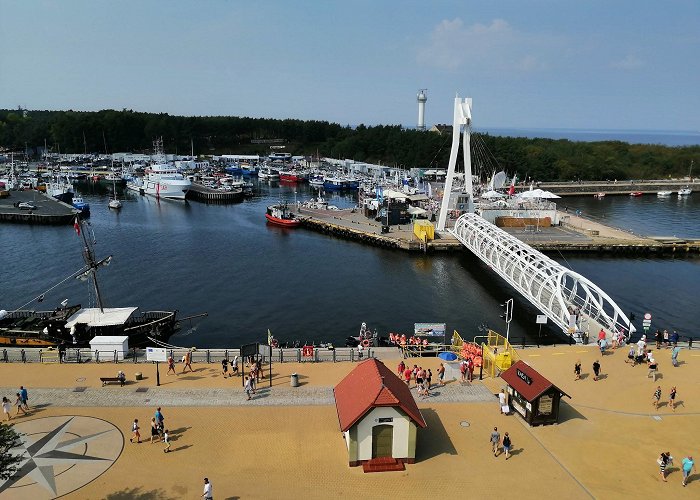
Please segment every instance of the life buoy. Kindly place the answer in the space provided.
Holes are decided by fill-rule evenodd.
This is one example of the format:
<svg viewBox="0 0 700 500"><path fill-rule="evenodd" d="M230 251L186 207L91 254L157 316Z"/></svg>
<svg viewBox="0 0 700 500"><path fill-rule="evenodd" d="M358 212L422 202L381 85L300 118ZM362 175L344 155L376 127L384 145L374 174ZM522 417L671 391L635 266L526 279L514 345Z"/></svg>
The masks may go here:
<svg viewBox="0 0 700 500"><path fill-rule="evenodd" d="M370 341L368 339L364 339L362 342L362 346L365 347L369 347L370 345Z"/></svg>
<svg viewBox="0 0 700 500"><path fill-rule="evenodd" d="M314 349L313 346L303 346L302 351L302 355L305 357L312 357L314 353Z"/></svg>

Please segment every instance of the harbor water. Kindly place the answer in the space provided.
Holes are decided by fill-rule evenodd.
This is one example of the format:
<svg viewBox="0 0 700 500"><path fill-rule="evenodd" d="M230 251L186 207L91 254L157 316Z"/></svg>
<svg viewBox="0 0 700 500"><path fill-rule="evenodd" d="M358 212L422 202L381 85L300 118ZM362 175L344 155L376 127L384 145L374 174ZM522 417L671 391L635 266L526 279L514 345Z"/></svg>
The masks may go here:
<svg viewBox="0 0 700 500"><path fill-rule="evenodd" d="M516 302L509 335L517 341L524 337L533 342L538 338L537 310L511 290L495 273L469 253L420 255L371 247L302 229L288 229L267 225L264 216L266 206L282 200L303 202L316 194L307 186L289 186L255 181L255 197L233 205L209 205L193 202L167 202L126 192L121 212L108 210L109 190L97 184L78 184L77 189L91 206L90 220L98 257L113 255L112 265L100 270L100 284L107 307L138 306L143 310L178 309L180 318L208 311L208 317L185 322L181 331L171 338L172 345L205 348L238 347L244 343L266 340L268 328L281 342L332 342L340 346L348 335L356 335L363 321L384 336L389 332L412 333L414 322L443 322L469 339L479 334L481 323L505 333L502 303L513 296ZM700 258L605 257L596 254L586 255L550 255L600 285L626 312L634 313L640 331L643 312L653 313L652 327L675 329L683 336L697 337L694 320L700 288ZM0 267L2 274L0 309L14 310L44 292L43 302L30 307L42 310L53 309L66 297L70 303L95 304L90 283L71 279L51 291L47 290L82 267L81 241L71 226L50 227L0 224ZM560 203L613 225L645 234L699 238L700 194L696 193L685 200L619 197L562 199ZM356 203L351 195L327 195L328 202L344 208ZM555 330L544 327L543 334Z"/></svg>

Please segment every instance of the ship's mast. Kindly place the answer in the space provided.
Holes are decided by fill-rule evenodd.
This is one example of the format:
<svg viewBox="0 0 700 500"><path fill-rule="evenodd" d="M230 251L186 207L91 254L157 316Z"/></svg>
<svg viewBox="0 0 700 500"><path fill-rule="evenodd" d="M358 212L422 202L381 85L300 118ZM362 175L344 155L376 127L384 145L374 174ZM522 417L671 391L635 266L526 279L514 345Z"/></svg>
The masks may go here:
<svg viewBox="0 0 700 500"><path fill-rule="evenodd" d="M100 309L100 312L104 312L104 307L98 282L97 275L97 269L102 266L107 266L111 261L112 257L111 255L98 261L96 260L93 247L94 243L87 238L86 224L76 216L76 230L79 229L83 240L83 256L86 266L86 270L77 277L80 278L89 276L92 280L96 295L97 303Z"/></svg>

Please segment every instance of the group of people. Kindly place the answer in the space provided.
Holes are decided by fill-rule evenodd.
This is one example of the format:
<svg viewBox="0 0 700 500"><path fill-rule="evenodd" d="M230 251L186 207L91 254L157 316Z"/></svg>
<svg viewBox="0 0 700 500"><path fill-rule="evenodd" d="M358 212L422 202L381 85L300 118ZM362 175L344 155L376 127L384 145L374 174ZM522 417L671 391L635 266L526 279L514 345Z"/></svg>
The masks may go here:
<svg viewBox="0 0 700 500"><path fill-rule="evenodd" d="M470 357L465 357L460 363L461 384L466 382L469 383L473 381L473 374L475 367L474 360Z"/></svg>
<svg viewBox="0 0 700 500"><path fill-rule="evenodd" d="M598 359L593 362L592 367L594 375L594 381L597 381L601 376L601 365ZM576 361L574 368L575 377L575 381L581 379L582 365L580 359Z"/></svg>
<svg viewBox="0 0 700 500"><path fill-rule="evenodd" d="M598 344L600 351L602 357L609 347L614 351L618 347L624 345L625 341L625 337L624 332L620 331L612 334L608 340L607 334L602 327L598 334L597 344Z"/></svg>
<svg viewBox="0 0 700 500"><path fill-rule="evenodd" d="M222 374L224 378L232 377L239 372L238 364L239 356L235 356L233 360L229 363L228 358L224 358L221 363L222 365ZM229 372L229 365L230 363L230 375Z"/></svg>
<svg viewBox="0 0 700 500"><path fill-rule="evenodd" d="M676 403L675 402L677 391L676 386L672 386L669 395L668 405L675 413L675 407ZM652 403L655 409L658 409L662 393L661 386L657 386L656 390L654 391L653 396Z"/></svg>
<svg viewBox="0 0 700 500"><path fill-rule="evenodd" d="M161 442L165 443L164 453L169 452L171 446L169 432L164 426L164 417L161 410L161 407L158 407L150 421L151 427L150 444L153 444L155 438L156 442ZM141 438L139 420L135 418L132 424L132 436L130 440L131 443L141 443Z"/></svg>
<svg viewBox="0 0 700 500"><path fill-rule="evenodd" d="M191 364L192 362L192 350L188 350L183 356L181 361L184 363L183 369L181 373L184 374L189 367L190 373L194 371ZM171 352L169 356L167 361L168 365L167 375L170 375L171 372L177 376L177 373L175 367L175 360Z"/></svg>
<svg viewBox="0 0 700 500"><path fill-rule="evenodd" d="M657 329L654 335L654 339L656 343L656 348L661 349L662 345L666 348L670 348L671 346L676 347L679 339L679 335L674 329L670 335L667 329L662 330Z"/></svg>
<svg viewBox="0 0 700 500"><path fill-rule="evenodd" d="M411 387L411 382L413 379L414 387L418 389L418 394L424 398L430 396L430 390L432 386L432 371L429 367L427 370L420 366L414 364L413 368L407 366L403 360L401 360L397 368L397 372L400 378L403 378L409 388ZM444 385L444 375L445 369L443 364L441 363L438 369L438 377L441 385Z"/></svg>
<svg viewBox="0 0 700 500"><path fill-rule="evenodd" d="M497 427L494 427L490 437L490 442L492 449L493 454L494 452L494 457L498 456L501 449L505 455L506 460L510 457L512 446L512 442L508 432L505 432L502 439Z"/></svg>
<svg viewBox="0 0 700 500"><path fill-rule="evenodd" d="M661 479L665 482L667 482L666 475L666 468L673 465L673 458L669 450L661 453L657 460L659 467ZM695 468L694 459L690 455L682 460L681 467L683 475L682 484L685 488L687 481L691 473Z"/></svg>
<svg viewBox="0 0 700 500"><path fill-rule="evenodd" d="M5 416L8 421L12 418L11 412L13 406L16 407L16 411L15 416L18 416L21 411L25 415L27 415L29 410L28 401L28 390L21 385L19 390L16 394L14 405L11 402L7 397L2 397L2 408Z"/></svg>

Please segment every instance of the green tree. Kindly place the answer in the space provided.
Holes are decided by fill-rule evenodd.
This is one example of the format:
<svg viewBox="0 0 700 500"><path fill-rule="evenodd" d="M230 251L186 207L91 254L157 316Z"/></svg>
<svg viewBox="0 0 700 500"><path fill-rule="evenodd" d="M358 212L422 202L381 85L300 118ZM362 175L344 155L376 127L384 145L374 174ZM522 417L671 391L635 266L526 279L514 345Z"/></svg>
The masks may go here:
<svg viewBox="0 0 700 500"><path fill-rule="evenodd" d="M10 425L0 424L0 480L7 480L17 471L18 465L22 459L22 455L18 455L10 454L10 450L21 445L20 437Z"/></svg>

